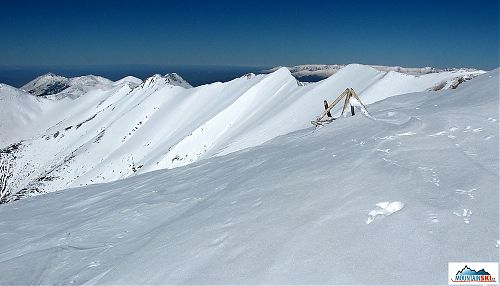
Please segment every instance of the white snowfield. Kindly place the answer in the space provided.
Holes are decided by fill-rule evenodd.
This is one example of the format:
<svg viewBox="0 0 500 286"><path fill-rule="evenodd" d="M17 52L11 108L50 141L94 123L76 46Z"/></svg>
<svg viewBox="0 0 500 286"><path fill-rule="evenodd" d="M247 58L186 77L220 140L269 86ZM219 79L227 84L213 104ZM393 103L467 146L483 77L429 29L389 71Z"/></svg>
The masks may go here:
<svg viewBox="0 0 500 286"><path fill-rule="evenodd" d="M0 284L85 284L89 285L178 284L447 284L447 266L450 261L499 261L499 219L499 69L482 75L452 90L421 92L391 97L367 106L373 120L361 115L339 119L319 129L307 127L310 117L321 111L322 98L337 95L347 84L352 85L368 103L371 87L384 83L384 74L363 66L352 66L319 84L299 88L285 69L271 75L237 79L230 83L210 85L188 91L179 87L165 86L152 94L124 87L80 97L81 111L68 110L65 123L74 127L54 138L30 141L29 144L42 144L38 156L57 156L51 146L62 152L74 141L82 144L73 158L79 161L66 167L69 173L117 168L120 156L126 152L113 145L138 120L143 122L123 142L138 164L148 162L169 148L174 136L178 142L172 149L181 157L191 148L207 145L207 154L219 154L254 145L259 145L221 156L211 157L180 168L156 171L113 182L66 190L21 200L0 206ZM97 110L97 115L76 130L75 125ZM305 128L260 144L272 135ZM177 166L168 158L159 162L160 168ZM407 88L405 76L391 84ZM106 134L97 140L95 129L103 126ZM100 115L113 107L116 111Z"/></svg>
<svg viewBox="0 0 500 286"><path fill-rule="evenodd" d="M36 132L36 121L44 112L48 105L46 100L31 95L23 91L5 84L0 84L0 148L1 148L7 145L29 137Z"/></svg>
<svg viewBox="0 0 500 286"><path fill-rule="evenodd" d="M4 150L0 164L5 171L0 186L0 201L5 202L32 195L91 184L108 182L154 170L184 166L199 160L227 154L261 144L278 136L310 127L310 121L322 112L324 99L331 101L348 87L353 87L365 105L399 94L429 90L454 88L464 78L471 78L484 72L463 70L449 71L416 76L392 72L378 71L368 66L354 64L345 67L326 80L304 86L297 81L285 67L267 75L249 74L225 83L218 82L193 88L177 74L155 75L142 82L132 76L108 85L98 85L85 93L70 93L66 90L50 96L30 98L28 94L18 95L40 103L40 112L30 112L32 129L14 124L14 129L33 130L30 135L22 137L8 131L12 126L3 126L1 135L4 145L16 144ZM7 111L0 116L8 118L18 117ZM335 111L338 117L341 103ZM0 98L11 98L0 93ZM33 82L45 82L40 79Z"/></svg>

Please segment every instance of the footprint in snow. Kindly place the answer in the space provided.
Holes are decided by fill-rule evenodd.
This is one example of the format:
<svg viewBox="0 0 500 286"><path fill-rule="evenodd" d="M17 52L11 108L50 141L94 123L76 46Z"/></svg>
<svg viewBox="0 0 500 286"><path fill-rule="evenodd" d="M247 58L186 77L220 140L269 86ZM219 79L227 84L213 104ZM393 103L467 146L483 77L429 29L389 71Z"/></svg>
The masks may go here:
<svg viewBox="0 0 500 286"><path fill-rule="evenodd" d="M431 137L442 136L446 135L447 137L452 139L457 137L455 135L447 134L449 132L454 132L460 129L456 127L452 127L447 130L449 131L441 131L433 134L427 135Z"/></svg>
<svg viewBox="0 0 500 286"><path fill-rule="evenodd" d="M230 226L234 225L233 220L233 218L231 217L227 219L226 219L223 224L223 226Z"/></svg>
<svg viewBox="0 0 500 286"><path fill-rule="evenodd" d="M254 204L252 206L253 208L260 207L262 205L262 201L259 197L258 199L254 200Z"/></svg>
<svg viewBox="0 0 500 286"><path fill-rule="evenodd" d="M475 198L474 194L476 190L476 188L473 188L469 190L458 189L455 191L457 194L466 195L471 199L474 199Z"/></svg>
<svg viewBox="0 0 500 286"><path fill-rule="evenodd" d="M465 208L460 212L453 212L453 214L459 217L462 217L465 224L469 224L470 222L470 218L472 215L472 211L469 209L465 209Z"/></svg>
<svg viewBox="0 0 500 286"><path fill-rule="evenodd" d="M429 222L435 224L433 223L437 223L439 222L438 215L432 212L428 212L427 214L428 220Z"/></svg>
<svg viewBox="0 0 500 286"><path fill-rule="evenodd" d="M465 150L463 151L466 155L471 156L476 156L477 154L472 152L472 151Z"/></svg>
<svg viewBox="0 0 500 286"><path fill-rule="evenodd" d="M401 210L404 206L404 203L403 203L399 201L390 202L386 201L387 202L381 202L377 203L375 208L371 210L368 214L368 218L367 219L366 224L369 224L373 222L378 216L382 216L383 217L388 216L396 212Z"/></svg>
<svg viewBox="0 0 500 286"><path fill-rule="evenodd" d="M221 246L224 242L229 236L230 235L226 232L227 233L223 233L219 236L210 242L209 245L213 247L216 246Z"/></svg>
<svg viewBox="0 0 500 286"><path fill-rule="evenodd" d="M440 179L436 171L435 172L433 167L427 167L419 166L418 169L419 170L421 171L422 177L425 182L433 183L435 186L439 187L440 185Z"/></svg>
<svg viewBox="0 0 500 286"><path fill-rule="evenodd" d="M399 133L401 134L396 134L396 136L408 136L417 135L415 134L417 133L413 132L409 131L411 132Z"/></svg>
<svg viewBox="0 0 500 286"><path fill-rule="evenodd" d="M86 267L91 268L95 267L100 266L100 262L98 261L93 261Z"/></svg>
<svg viewBox="0 0 500 286"><path fill-rule="evenodd" d="M438 132L434 134L429 135L427 136L433 137L438 136L442 136L446 134L446 131L442 131Z"/></svg>

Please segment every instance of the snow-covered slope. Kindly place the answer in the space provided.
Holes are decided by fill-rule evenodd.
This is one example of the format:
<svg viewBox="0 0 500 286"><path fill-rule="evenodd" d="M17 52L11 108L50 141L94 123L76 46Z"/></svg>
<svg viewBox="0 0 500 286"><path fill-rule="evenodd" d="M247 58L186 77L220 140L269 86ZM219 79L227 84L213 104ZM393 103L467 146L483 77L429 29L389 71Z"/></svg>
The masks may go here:
<svg viewBox="0 0 500 286"><path fill-rule="evenodd" d="M103 77L91 75L86 76L82 76L69 79L69 87L61 92L60 93L49 96L49 98L59 99L65 97L75 98L88 92L95 89L104 89L113 82Z"/></svg>
<svg viewBox="0 0 500 286"><path fill-rule="evenodd" d="M348 87L353 87L366 105L399 94L449 87L456 79L471 74L465 71L452 71L415 76L392 72L382 72L364 65L348 65L324 81L304 86L297 82L287 69L282 68L269 75L256 75L250 74L226 83L217 83L192 88L177 75L154 75L137 86L137 81L124 80L90 90L82 96L55 101L49 110L36 120L43 123L43 133L21 143L14 152L4 152L3 164L8 167L2 201L9 201L34 194L90 184L107 182L158 169L180 167L202 159L226 154L261 144L280 135L310 127L310 121L323 111L323 99L332 100ZM332 111L338 114L340 107Z"/></svg>
<svg viewBox="0 0 500 286"><path fill-rule="evenodd" d="M499 69L462 84L458 89L407 94L390 98L367 106L374 120L360 115L340 119L320 129L308 128L284 135L261 145L196 162L185 167L156 171L115 182L62 191L3 205L0 209L0 270L0 284L255 284L447 284L447 266L450 261L499 261L499 232L498 202L499 188L498 133ZM168 87L168 92L146 96L143 91L115 91L101 106L112 104L117 113L129 107L130 122L136 121L134 108L141 100L159 108L158 112L150 113L133 136L128 136L126 142L147 138L146 144L161 146L187 126L208 122L203 128L218 138L225 138L225 132L217 132L218 114L224 111L229 123L236 127L264 117L261 126L270 120L283 120L282 126L299 126L304 120L292 104L302 97L301 107L309 100L321 112L322 105L317 100L327 94L336 94L334 78L299 92L285 69L266 77L258 76L194 90L193 96L182 88ZM370 84L383 73L355 66L335 74L341 79L354 71L360 81L353 83L355 88L368 91ZM102 110L95 118L46 142L54 144L91 125L101 126L113 113L101 117ZM90 146L110 145L113 124L109 124L100 144L87 141L74 157L96 150ZM186 113L199 101L212 121L202 120L203 114ZM254 124L248 128L265 136L267 129ZM300 119L279 115L275 118L265 114L285 114L289 110ZM274 104L281 101L276 110L265 106L264 100ZM144 128L158 120L149 134ZM234 130L232 139L246 138ZM200 129L192 135L205 140ZM315 99L314 94L323 90L324 94ZM172 114L178 108L182 118ZM96 135L87 128L89 138ZM223 111L213 109L224 104ZM288 95L281 99L281 89Z"/></svg>
<svg viewBox="0 0 500 286"><path fill-rule="evenodd" d="M124 78L116 81L112 84L115 86L118 86L124 84L125 84L129 85L132 89L138 86L143 82L141 79L132 76L128 76Z"/></svg>
<svg viewBox="0 0 500 286"><path fill-rule="evenodd" d="M289 69L293 76L300 80L304 81L308 81L312 80L315 81L327 78L346 66L347 65L297 65L299 66L286 67ZM447 71L458 71L469 72L473 74L480 74L484 73L483 71L474 69L448 69L442 70L431 67L415 68L409 68L397 66L391 66L371 65L371 67L377 70L385 72L395 72L418 76L427 74L432 73L437 73ZM277 67L264 71L267 72L273 72L277 70L282 67ZM466 78L463 79L470 79L470 77Z"/></svg>
<svg viewBox="0 0 500 286"><path fill-rule="evenodd" d="M15 143L22 139L29 138L32 134L36 132L38 126L35 119L39 118L46 108L47 108L48 104L44 99L36 97L30 94L18 89L5 84L0 84L0 148L9 144Z"/></svg>

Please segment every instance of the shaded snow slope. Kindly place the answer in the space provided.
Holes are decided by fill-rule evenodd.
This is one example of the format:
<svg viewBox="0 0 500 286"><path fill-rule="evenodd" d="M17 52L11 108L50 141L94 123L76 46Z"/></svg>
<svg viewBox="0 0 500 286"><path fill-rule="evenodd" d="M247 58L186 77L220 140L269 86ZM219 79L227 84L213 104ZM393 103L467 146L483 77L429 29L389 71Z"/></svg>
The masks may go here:
<svg viewBox="0 0 500 286"><path fill-rule="evenodd" d="M322 112L324 99L331 101L348 87L354 88L366 105L395 95L432 89L439 84L448 89L456 79L470 73L462 71L453 71L424 75L419 77L393 72L382 72L364 65L348 65L329 78L315 84L300 85L285 67L267 75L256 75L250 74L226 83L216 83L192 88L176 74L155 75L141 82L131 78L90 90L83 96L52 101L51 110L36 119L43 124L35 137L22 142L13 154L5 155L4 165L8 165L7 182L1 191L8 195L0 196L0 201L9 201L35 194L95 183L102 183L124 178L134 174L166 168L180 167L202 159L223 155L246 148L259 145L278 136L309 127L310 121ZM337 117L340 110L340 104L332 111Z"/></svg>
<svg viewBox="0 0 500 286"><path fill-rule="evenodd" d="M226 155L210 158L179 168L157 171L110 183L78 188L26 199L0 207L0 256L0 284L270 284L446 284L448 261L498 261L499 117L498 69L465 83L455 90L416 93L392 97L368 106L370 113L376 120L361 116L342 118L320 129L307 128L274 139L266 143ZM266 83L267 77L257 77L249 82L239 80L227 85L247 90L246 94ZM157 100L161 97L130 94L109 100L126 100L130 109L140 100ZM194 104L185 90L172 87L171 101L158 106L172 105L177 94L188 107ZM222 96L228 118L233 115L231 108L240 98L253 107L251 98L236 96L230 100ZM283 71L273 75L273 82L284 80L284 89L293 90ZM358 70L356 74L364 79L379 72L368 70L362 73ZM266 99L272 102L280 89L275 87ZM215 91L221 91L224 83L207 86ZM199 88L197 98L211 97L215 93L203 94ZM165 137L149 139L163 145ZM267 112L260 109L254 111L261 116ZM212 116L216 127L218 110ZM149 120L155 120L160 116L154 113Z"/></svg>
<svg viewBox="0 0 500 286"><path fill-rule="evenodd" d="M28 138L36 131L37 125L35 119L40 117L43 113L49 103L43 100L23 91L5 84L0 84L0 148L9 144L15 143L22 139Z"/></svg>

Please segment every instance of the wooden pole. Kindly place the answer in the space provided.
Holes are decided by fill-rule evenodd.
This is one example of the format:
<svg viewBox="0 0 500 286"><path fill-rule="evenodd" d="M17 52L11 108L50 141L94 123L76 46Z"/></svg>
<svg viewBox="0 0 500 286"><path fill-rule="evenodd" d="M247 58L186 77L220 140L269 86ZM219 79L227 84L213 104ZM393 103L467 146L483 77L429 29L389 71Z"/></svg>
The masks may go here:
<svg viewBox="0 0 500 286"><path fill-rule="evenodd" d="M349 102L349 100L351 96L351 92L349 91L347 94L342 110L341 116L343 115Z"/></svg>
<svg viewBox="0 0 500 286"><path fill-rule="evenodd" d="M326 115L331 118L332 116L329 109L328 110L328 106L329 108L327 100L324 100L324 105L325 111L327 111Z"/></svg>
<svg viewBox="0 0 500 286"><path fill-rule="evenodd" d="M356 98L354 99L357 99L360 104L362 105L365 110L366 108L360 99L351 87L351 91L352 95Z"/></svg>
<svg viewBox="0 0 500 286"><path fill-rule="evenodd" d="M340 94L338 98L329 105L328 109L323 112L316 120L317 121L318 121L322 120L332 108L345 96L349 93L349 89L348 88L341 94Z"/></svg>
<svg viewBox="0 0 500 286"><path fill-rule="evenodd" d="M310 122L316 126L322 126L324 122L329 122L334 119L330 111L337 104L345 97L345 99L341 114L342 117L346 111L347 113L347 106L350 105L351 116L355 115L354 105L353 107L350 103L351 97L354 97L362 106L366 111L366 108L360 99L352 88L347 88L329 105L327 100L324 100L324 107L325 109L323 113L313 121ZM326 116L332 119L323 121L321 120Z"/></svg>

